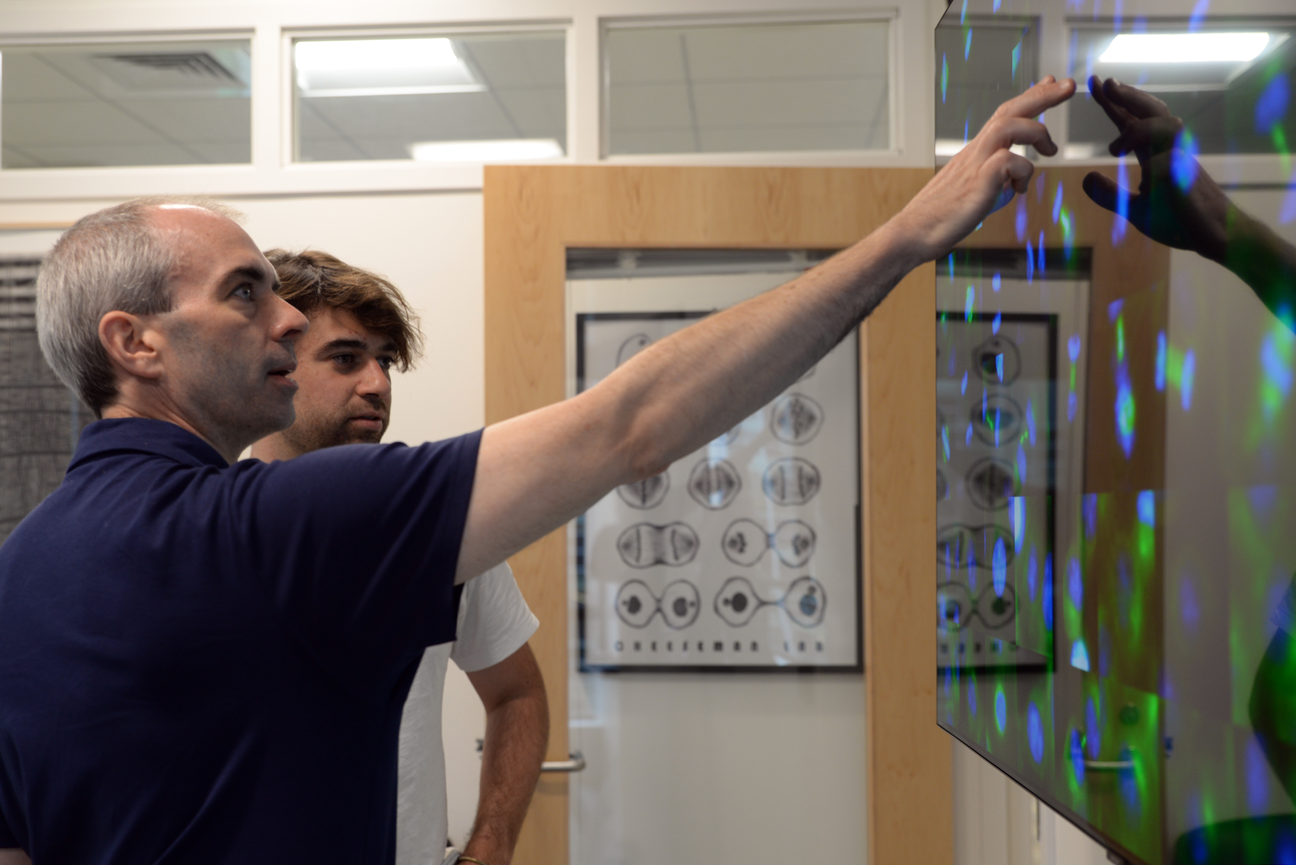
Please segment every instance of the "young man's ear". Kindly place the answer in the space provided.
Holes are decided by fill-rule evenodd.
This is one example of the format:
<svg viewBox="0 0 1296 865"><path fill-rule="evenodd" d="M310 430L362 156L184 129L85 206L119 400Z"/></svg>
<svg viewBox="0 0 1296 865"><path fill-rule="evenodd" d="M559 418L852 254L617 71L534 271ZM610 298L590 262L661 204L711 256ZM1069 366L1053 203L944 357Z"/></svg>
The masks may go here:
<svg viewBox="0 0 1296 865"><path fill-rule="evenodd" d="M118 310L104 314L99 323L98 330L100 340L113 364L129 375L146 379L157 379L163 374L158 348L160 333L148 326L141 317Z"/></svg>

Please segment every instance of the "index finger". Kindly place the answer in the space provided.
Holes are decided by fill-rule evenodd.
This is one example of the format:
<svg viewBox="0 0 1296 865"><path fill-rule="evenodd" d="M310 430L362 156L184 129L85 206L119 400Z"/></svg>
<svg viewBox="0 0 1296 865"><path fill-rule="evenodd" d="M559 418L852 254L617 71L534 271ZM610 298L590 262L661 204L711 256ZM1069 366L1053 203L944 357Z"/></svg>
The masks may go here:
<svg viewBox="0 0 1296 865"><path fill-rule="evenodd" d="M1088 88L1091 95L1100 106L1117 128L1117 130L1122 132L1131 124L1137 121L1137 118L1122 106L1112 101L1105 89L1105 83L1096 76L1091 76L1088 82ZM1115 79L1107 79L1109 83Z"/></svg>
<svg viewBox="0 0 1296 865"><path fill-rule="evenodd" d="M1013 116L1018 117L1036 117L1044 111L1065 101L1074 94L1076 87L1075 80L1068 78L1058 81L1051 74L1024 92L1000 105L993 117Z"/></svg>
<svg viewBox="0 0 1296 865"><path fill-rule="evenodd" d="M1101 91L1105 98L1135 118L1144 119L1169 116L1170 112L1167 104L1155 97L1130 85L1123 84L1112 77L1102 82Z"/></svg>

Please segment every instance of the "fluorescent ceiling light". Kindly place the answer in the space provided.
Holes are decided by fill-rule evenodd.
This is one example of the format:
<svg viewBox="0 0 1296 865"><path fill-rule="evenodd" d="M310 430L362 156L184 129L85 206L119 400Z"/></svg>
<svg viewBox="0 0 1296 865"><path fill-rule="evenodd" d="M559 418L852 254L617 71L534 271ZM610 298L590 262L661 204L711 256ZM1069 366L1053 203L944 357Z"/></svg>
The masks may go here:
<svg viewBox="0 0 1296 865"><path fill-rule="evenodd" d="M1264 32L1197 32L1193 33L1127 33L1117 35L1098 61L1105 63L1189 63L1212 62L1245 62L1255 59L1269 43L1270 35Z"/></svg>
<svg viewBox="0 0 1296 865"><path fill-rule="evenodd" d="M482 91L486 89L456 52L449 38L418 38L414 39L384 39L305 41L294 43L294 56L298 85L305 96L314 97L410 95Z"/></svg>
<svg viewBox="0 0 1296 865"><path fill-rule="evenodd" d="M456 141L420 142L410 145L410 152L413 159L419 161L450 162L506 162L550 159L563 156L565 152L555 139L515 139L511 140Z"/></svg>

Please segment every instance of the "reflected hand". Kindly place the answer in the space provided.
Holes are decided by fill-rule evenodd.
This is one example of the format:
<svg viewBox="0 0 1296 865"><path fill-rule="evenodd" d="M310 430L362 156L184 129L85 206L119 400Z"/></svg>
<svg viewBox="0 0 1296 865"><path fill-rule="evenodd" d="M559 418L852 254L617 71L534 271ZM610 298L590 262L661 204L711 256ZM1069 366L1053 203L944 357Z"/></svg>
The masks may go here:
<svg viewBox="0 0 1296 865"><path fill-rule="evenodd" d="M1034 168L1031 161L1010 151L1011 146L1030 144L1043 155L1056 155L1057 148L1044 125L1036 119L1044 110L1062 103L1073 95L1076 85L1072 79L1056 80L1050 75L1020 95L1002 104L978 134L914 197L897 218L925 261L939 258L971 232L982 219L1011 200L1013 193L1026 193Z"/></svg>
<svg viewBox="0 0 1296 865"><path fill-rule="evenodd" d="M1112 79L1100 82L1095 75L1088 80L1090 92L1120 132L1108 147L1114 157L1134 152L1140 167L1141 176L1137 193L1119 187L1113 180L1097 172L1088 173L1083 182L1085 193L1099 206L1124 216L1144 235L1167 246L1194 251L1214 261L1222 262L1227 252L1230 200L1183 146L1184 123L1160 99Z"/></svg>

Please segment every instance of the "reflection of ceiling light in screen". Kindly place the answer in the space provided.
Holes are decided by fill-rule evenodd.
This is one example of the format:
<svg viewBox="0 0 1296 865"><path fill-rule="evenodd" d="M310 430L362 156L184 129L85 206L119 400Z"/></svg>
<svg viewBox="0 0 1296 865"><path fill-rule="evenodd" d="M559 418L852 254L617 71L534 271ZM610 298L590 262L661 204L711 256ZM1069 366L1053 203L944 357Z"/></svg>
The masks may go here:
<svg viewBox="0 0 1296 865"><path fill-rule="evenodd" d="M322 97L415 95L482 91L486 89L456 52L450 38L420 38L410 39L330 40L297 42L293 48L298 85L304 97Z"/></svg>
<svg viewBox="0 0 1296 865"><path fill-rule="evenodd" d="M1099 59L1102 63L1187 63L1210 62L1243 62L1255 59L1269 43L1269 34L1262 32L1224 32L1212 33L1199 32L1195 33L1149 33L1117 35Z"/></svg>

